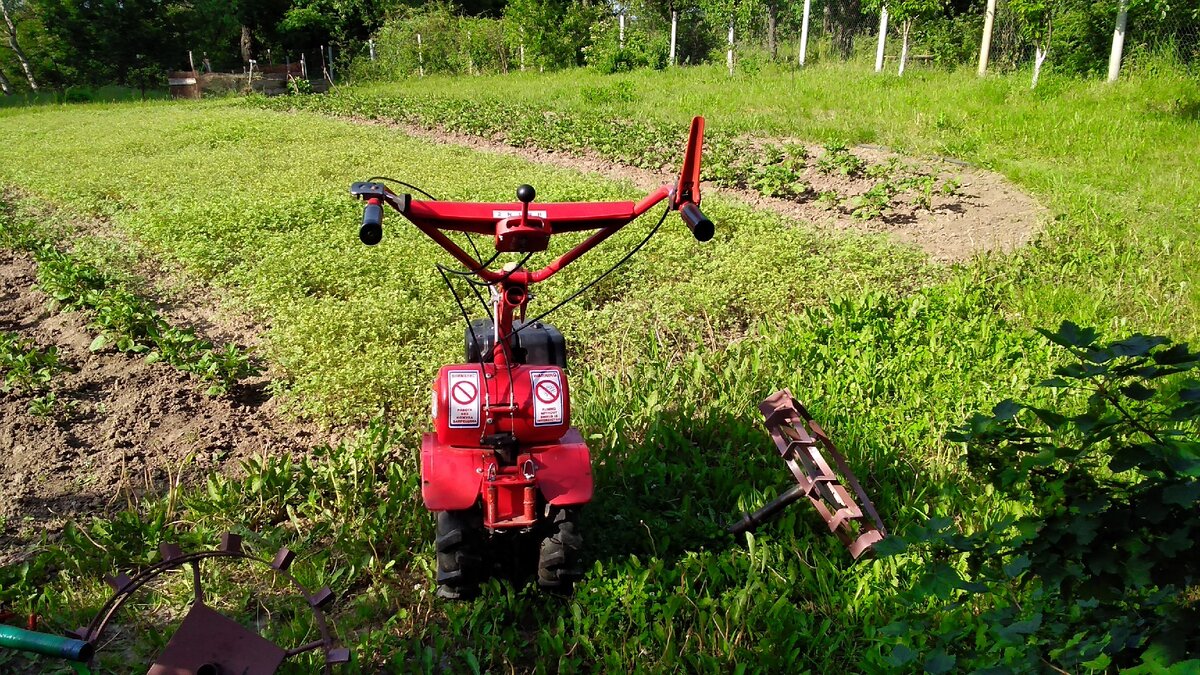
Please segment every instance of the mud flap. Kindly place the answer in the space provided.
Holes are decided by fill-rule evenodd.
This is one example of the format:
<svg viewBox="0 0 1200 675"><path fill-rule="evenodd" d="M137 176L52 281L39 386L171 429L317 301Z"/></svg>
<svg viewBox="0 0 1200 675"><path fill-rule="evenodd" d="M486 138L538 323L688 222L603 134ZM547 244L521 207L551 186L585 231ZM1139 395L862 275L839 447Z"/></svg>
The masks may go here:
<svg viewBox="0 0 1200 675"><path fill-rule="evenodd" d="M530 449L537 467L536 480L540 492L549 504L557 506L570 506L584 504L591 500L594 490L590 453L578 430L572 427L557 443L547 445L544 449L536 447Z"/></svg>
<svg viewBox="0 0 1200 675"><path fill-rule="evenodd" d="M432 511L464 510L473 507L479 498L483 478L481 470L484 454L492 451L479 449L460 449L438 443L436 434L427 433L422 436L421 463L421 481L422 495L426 508Z"/></svg>

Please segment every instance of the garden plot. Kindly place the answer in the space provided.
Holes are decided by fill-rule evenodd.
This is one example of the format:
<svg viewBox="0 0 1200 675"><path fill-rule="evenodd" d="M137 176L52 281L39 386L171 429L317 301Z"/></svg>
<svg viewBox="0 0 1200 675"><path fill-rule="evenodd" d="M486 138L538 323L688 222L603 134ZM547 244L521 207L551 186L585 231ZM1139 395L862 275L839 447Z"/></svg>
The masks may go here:
<svg viewBox="0 0 1200 675"><path fill-rule="evenodd" d="M51 298L36 288L35 264L23 254L0 249L0 332L18 336L25 351L58 356L41 369L47 379L25 388L16 382L0 395L0 499L0 566L23 559L42 542L44 533L53 535L72 519L98 516L135 504L147 494L163 494L210 473L236 470L239 461L255 455L302 453L316 443L321 434L314 427L284 421L263 391L264 380L225 396L208 396L204 382L161 361L156 363L111 349L90 350L96 332L81 313L51 311Z"/></svg>
<svg viewBox="0 0 1200 675"><path fill-rule="evenodd" d="M734 187L705 182L704 194L730 198L759 209L766 209L809 226L838 231L886 234L901 243L915 246L938 262L963 262L980 253L1010 253L1034 240L1047 213L1035 199L998 174L960 162L941 159L915 160L877 146L811 146L788 140L779 145L807 148L794 186L801 193L787 196L772 189L760 191L745 185ZM356 118L357 122L398 126L410 135L487 152L516 156L552 166L591 172L616 180L627 180L646 190L674 178L679 168L644 169L613 162L594 154L574 154L528 147L516 147L490 139L417 126Z"/></svg>

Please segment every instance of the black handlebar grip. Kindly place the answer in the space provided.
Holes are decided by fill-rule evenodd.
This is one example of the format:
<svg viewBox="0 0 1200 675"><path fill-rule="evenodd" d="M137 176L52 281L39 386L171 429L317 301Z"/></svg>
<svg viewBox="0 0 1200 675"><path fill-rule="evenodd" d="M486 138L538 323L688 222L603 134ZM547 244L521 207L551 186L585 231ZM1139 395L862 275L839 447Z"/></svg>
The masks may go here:
<svg viewBox="0 0 1200 675"><path fill-rule="evenodd" d="M381 205L377 204L369 204L364 208L363 222L359 232L359 237L362 242L369 246L373 246L379 243L382 238L382 229L383 211Z"/></svg>
<svg viewBox="0 0 1200 675"><path fill-rule="evenodd" d="M688 202L679 209L682 218L692 232L697 241L704 242L711 240L715 233L715 227L713 222L701 212L698 206L694 203Z"/></svg>

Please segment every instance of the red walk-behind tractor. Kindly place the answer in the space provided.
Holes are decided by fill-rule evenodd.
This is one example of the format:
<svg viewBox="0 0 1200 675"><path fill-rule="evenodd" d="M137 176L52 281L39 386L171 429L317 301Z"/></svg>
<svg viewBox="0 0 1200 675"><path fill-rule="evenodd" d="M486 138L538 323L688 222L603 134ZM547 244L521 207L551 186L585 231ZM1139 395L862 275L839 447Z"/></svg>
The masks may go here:
<svg viewBox="0 0 1200 675"><path fill-rule="evenodd" d="M516 189L517 203L469 203L437 201L416 187L381 176L351 185L350 194L367 202L359 239L371 246L381 241L384 204L398 211L466 268L467 272L440 268L442 275L458 274L490 293L491 303L482 302L490 317L471 321L459 300L466 326L465 363L442 366L433 385L433 432L423 435L421 454L422 494L426 507L437 514L438 595L455 599L473 594L489 569L487 552L507 537L539 544L536 580L542 588L569 590L579 575L581 539L576 520L579 508L592 499L593 487L590 452L579 431L572 426L563 334L541 319L567 301L532 319L525 319L532 285L546 280L662 201L668 202L662 218L647 237L616 265L623 263L652 237L670 211L677 211L699 242L713 238L714 224L700 212L700 164L705 120L697 116L692 122L679 182L659 188L638 202L534 203L535 189L525 184ZM539 270L530 271L522 267L532 254L546 250L552 236L594 230L593 234ZM445 232L464 232L474 249L472 234L492 236L496 254L484 261L461 248ZM426 201L395 193L378 180L399 183L431 198ZM524 254L520 261L497 270L487 268L502 253ZM573 299L613 270L615 266L568 298Z"/></svg>

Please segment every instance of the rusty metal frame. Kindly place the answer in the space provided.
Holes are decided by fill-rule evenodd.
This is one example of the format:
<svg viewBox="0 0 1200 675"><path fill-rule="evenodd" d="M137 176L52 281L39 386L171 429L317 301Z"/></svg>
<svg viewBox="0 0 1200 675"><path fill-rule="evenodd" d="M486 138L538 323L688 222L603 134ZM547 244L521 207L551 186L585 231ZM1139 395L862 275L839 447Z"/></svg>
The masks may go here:
<svg viewBox="0 0 1200 675"><path fill-rule="evenodd" d="M286 658L319 648L325 655L322 671L331 675L333 665L349 662L351 656L349 649L337 647L323 611L335 598L333 593L327 586L311 594L288 570L296 555L286 547L280 548L272 560L258 558L243 551L241 537L233 532L222 535L220 549L186 554L174 543L162 543L159 548L161 561L142 570L132 578L124 574L109 576L104 579L115 591L88 625L70 633L74 637L98 646L110 622L121 608L145 585L168 571L190 565L193 573L193 607L204 607L205 598L200 578L200 562L207 559L230 558L267 566L306 599L319 633L319 639L300 646L284 650ZM200 615L196 620L204 630L204 619Z"/></svg>

